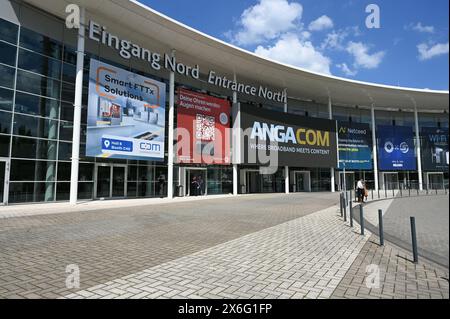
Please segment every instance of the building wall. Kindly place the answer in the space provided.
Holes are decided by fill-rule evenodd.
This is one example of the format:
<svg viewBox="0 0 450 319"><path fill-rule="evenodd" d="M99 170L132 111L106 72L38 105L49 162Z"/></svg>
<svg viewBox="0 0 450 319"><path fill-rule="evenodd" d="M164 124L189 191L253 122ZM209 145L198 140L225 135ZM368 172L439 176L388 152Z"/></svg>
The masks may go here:
<svg viewBox="0 0 450 319"><path fill-rule="evenodd" d="M76 33L66 29L62 20L20 3L3 1L0 16L0 110L0 156L10 161L9 203L69 200L72 127L76 56ZM126 165L127 177L127 197L152 197L165 195L166 187L161 188L158 178L162 175L167 176L167 164L143 161L100 159L85 156L88 79L89 62L92 57L166 83L168 88L168 71L156 71L136 60L124 60L115 51L86 40L86 49L83 96L80 156L79 199L92 199L94 195L96 165L104 163ZM231 193L232 189L232 170L230 166L208 166L209 194ZM288 113L306 116L328 118L328 106L310 101L305 97L288 99ZM370 124L370 109L358 107L333 106L333 119ZM413 113L403 112L376 111L376 124L415 126ZM231 100L229 92L203 82L193 81L186 77L176 76L176 86L182 86ZM329 168L308 169L311 173L312 191L330 190L331 177ZM448 114L419 113L420 125L448 128ZM282 112L283 105L272 103L256 98L239 95L239 101ZM274 191L284 191L284 187L278 187L284 177L281 172L273 178ZM179 168L174 166L175 186L180 183ZM304 170L300 167L291 170ZM155 41L157 47L163 46Z"/></svg>

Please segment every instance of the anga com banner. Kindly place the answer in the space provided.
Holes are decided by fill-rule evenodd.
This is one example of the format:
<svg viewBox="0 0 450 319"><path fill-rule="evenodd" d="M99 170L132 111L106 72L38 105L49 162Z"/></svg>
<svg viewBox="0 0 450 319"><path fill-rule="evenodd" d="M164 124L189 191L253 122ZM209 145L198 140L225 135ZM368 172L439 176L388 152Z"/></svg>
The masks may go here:
<svg viewBox="0 0 450 319"><path fill-rule="evenodd" d="M241 158L245 164L256 164L272 166L313 167L337 167L337 150L336 121L332 120L305 117L263 109L252 105L241 104L241 128L243 132L241 139Z"/></svg>
<svg viewBox="0 0 450 319"><path fill-rule="evenodd" d="M154 80L93 59L91 59L90 66L87 135L86 155L96 157L134 159L141 160L164 161L165 109L165 84Z"/></svg>
<svg viewBox="0 0 450 319"><path fill-rule="evenodd" d="M218 98L184 89L178 89L177 119L177 145L176 149L177 159L179 163L220 164L230 164L230 116L231 106L228 100Z"/></svg>

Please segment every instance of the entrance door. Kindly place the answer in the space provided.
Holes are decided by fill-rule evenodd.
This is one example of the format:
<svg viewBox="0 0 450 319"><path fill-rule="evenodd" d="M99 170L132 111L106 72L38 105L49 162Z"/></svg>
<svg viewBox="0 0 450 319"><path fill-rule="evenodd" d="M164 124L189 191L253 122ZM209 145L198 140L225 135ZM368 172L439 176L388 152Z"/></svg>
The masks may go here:
<svg viewBox="0 0 450 319"><path fill-rule="evenodd" d="M295 192L310 192L311 190L310 176L310 172L304 171L305 172L296 171L295 173L294 171L295 181Z"/></svg>
<svg viewBox="0 0 450 319"><path fill-rule="evenodd" d="M344 177L344 172L339 172L340 188L340 190L344 190L344 189L348 190L352 190L355 189L356 185L355 178L355 173L353 172L345 172L345 180Z"/></svg>
<svg viewBox="0 0 450 319"><path fill-rule="evenodd" d="M5 160L0 159L0 205L3 205L7 203L7 193L8 185L6 175L7 177L6 171L8 164L9 163Z"/></svg>
<svg viewBox="0 0 450 319"><path fill-rule="evenodd" d="M259 172L258 171L254 171L248 170L250 171L246 171L246 193L260 193L261 184Z"/></svg>
<svg viewBox="0 0 450 319"><path fill-rule="evenodd" d="M398 189L399 187L398 173L397 172L389 173L385 173L387 172L383 173L384 177L384 186L386 190Z"/></svg>
<svg viewBox="0 0 450 319"><path fill-rule="evenodd" d="M443 189L444 187L444 174L440 172L435 172L437 173L427 173L427 189Z"/></svg>
<svg viewBox="0 0 450 319"><path fill-rule="evenodd" d="M186 169L186 196L198 196L207 195L207 170L202 168L203 169Z"/></svg>
<svg viewBox="0 0 450 319"><path fill-rule="evenodd" d="M126 165L96 164L96 178L95 182L96 184L95 188L96 192L95 197L98 198L122 198L126 196Z"/></svg>

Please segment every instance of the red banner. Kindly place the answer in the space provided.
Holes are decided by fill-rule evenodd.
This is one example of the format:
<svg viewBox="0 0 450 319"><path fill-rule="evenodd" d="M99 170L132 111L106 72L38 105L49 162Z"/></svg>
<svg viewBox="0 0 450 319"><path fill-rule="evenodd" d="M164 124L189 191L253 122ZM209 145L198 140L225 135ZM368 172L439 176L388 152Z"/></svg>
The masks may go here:
<svg viewBox="0 0 450 319"><path fill-rule="evenodd" d="M204 94L194 92L184 89L178 89L177 118L177 143L176 147L177 161L179 163L216 164L221 164L225 165L230 164L230 115L231 107L229 101Z"/></svg>

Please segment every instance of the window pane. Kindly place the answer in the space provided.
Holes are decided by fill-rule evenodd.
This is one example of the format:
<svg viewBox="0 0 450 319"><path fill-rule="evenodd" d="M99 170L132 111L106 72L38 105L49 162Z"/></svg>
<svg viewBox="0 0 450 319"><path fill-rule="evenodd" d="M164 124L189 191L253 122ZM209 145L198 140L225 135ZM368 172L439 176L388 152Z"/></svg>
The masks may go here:
<svg viewBox="0 0 450 319"><path fill-rule="evenodd" d="M20 46L24 47L42 54L53 57L57 59L61 59L62 53L62 46L58 41L54 40L30 30L23 27L22 26L20 34Z"/></svg>
<svg viewBox="0 0 450 319"><path fill-rule="evenodd" d="M69 121L73 121L74 107L72 104L61 102L61 112L60 119L63 120Z"/></svg>
<svg viewBox="0 0 450 319"><path fill-rule="evenodd" d="M71 163L69 162L58 162L57 179L59 181L70 181L71 171Z"/></svg>
<svg viewBox="0 0 450 319"><path fill-rule="evenodd" d="M82 183L78 183L78 198L81 199L92 199L93 197L93 183L85 182L80 182Z"/></svg>
<svg viewBox="0 0 450 319"><path fill-rule="evenodd" d="M52 58L31 52L27 50L20 49L19 54L18 67L23 69L58 79L60 78L61 70L61 62Z"/></svg>
<svg viewBox="0 0 450 319"><path fill-rule="evenodd" d="M16 94L15 108L15 112L37 115L44 117L57 118L58 114L59 102L56 100L49 99L42 97L32 95L18 92Z"/></svg>
<svg viewBox="0 0 450 319"><path fill-rule="evenodd" d="M73 103L74 102L75 92L75 86L71 84L63 82L62 85L61 100L71 102Z"/></svg>
<svg viewBox="0 0 450 319"><path fill-rule="evenodd" d="M12 110L13 100L14 91L6 89L0 88L0 110L7 110L11 111Z"/></svg>
<svg viewBox="0 0 450 319"><path fill-rule="evenodd" d="M2 65L0 65L0 86L8 87L9 88L13 88L14 82L14 77L15 69Z"/></svg>
<svg viewBox="0 0 450 319"><path fill-rule="evenodd" d="M58 201L65 200L69 200L70 198L70 183L68 182L64 182L60 183L57 183L57 187L56 200Z"/></svg>
<svg viewBox="0 0 450 319"><path fill-rule="evenodd" d="M43 161L21 160L11 160L11 170L10 181L55 181L56 166L56 162L52 161Z"/></svg>
<svg viewBox="0 0 450 319"><path fill-rule="evenodd" d="M0 20L0 39L11 43L16 44L17 43L17 39L18 27L17 25L5 20L1 19Z"/></svg>
<svg viewBox="0 0 450 319"><path fill-rule="evenodd" d="M47 159L52 160L56 159L56 141L38 140L39 139L29 138L13 137L12 157L21 158L30 158Z"/></svg>
<svg viewBox="0 0 450 319"><path fill-rule="evenodd" d="M16 50L17 50L16 46L10 45L4 42L0 42L0 53L1 51L0 58L0 63L9 64L7 65L15 66L16 54Z"/></svg>
<svg viewBox="0 0 450 319"><path fill-rule="evenodd" d="M76 75L76 66L67 63L63 63L63 81L69 82L71 83L75 83Z"/></svg>
<svg viewBox="0 0 450 319"><path fill-rule="evenodd" d="M61 121L60 124L59 140L71 141L73 136L73 123L71 122L65 122Z"/></svg>
<svg viewBox="0 0 450 319"><path fill-rule="evenodd" d="M79 181L93 181L93 176L94 164L81 163L80 165L79 163Z"/></svg>
<svg viewBox="0 0 450 319"><path fill-rule="evenodd" d="M10 136L6 135L0 135L0 156L4 157L8 157L9 155L10 140Z"/></svg>
<svg viewBox="0 0 450 319"><path fill-rule="evenodd" d="M43 77L26 71L18 70L17 79L17 90L19 90L36 94L51 97L59 100L60 90L60 82L56 80L48 78Z"/></svg>
<svg viewBox="0 0 450 319"><path fill-rule="evenodd" d="M6 134L10 134L11 122L12 113L4 112L0 111L0 133Z"/></svg>
<svg viewBox="0 0 450 319"><path fill-rule="evenodd" d="M10 182L9 201L11 203L36 202L50 201L54 201L54 182L34 183L30 183L12 182L11 184Z"/></svg>
<svg viewBox="0 0 450 319"><path fill-rule="evenodd" d="M28 136L42 138L57 139L58 121L40 118L31 116L16 114L14 118L14 134L17 135Z"/></svg>

